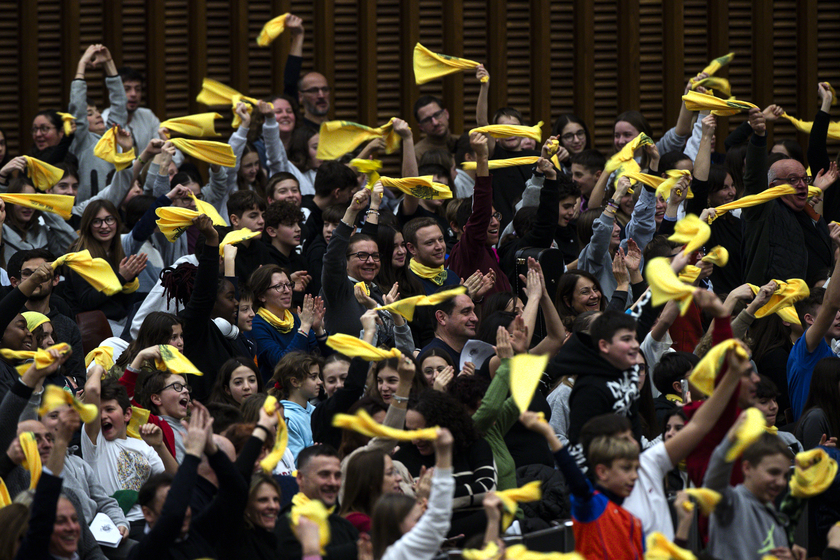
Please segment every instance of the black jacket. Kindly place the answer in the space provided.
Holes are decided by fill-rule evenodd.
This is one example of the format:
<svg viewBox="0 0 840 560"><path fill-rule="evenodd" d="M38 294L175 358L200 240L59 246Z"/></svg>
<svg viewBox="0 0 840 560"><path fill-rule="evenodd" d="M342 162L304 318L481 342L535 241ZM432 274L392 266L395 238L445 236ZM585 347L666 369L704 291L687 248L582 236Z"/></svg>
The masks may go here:
<svg viewBox="0 0 840 560"><path fill-rule="evenodd" d="M517 485L521 487L530 482L537 480L541 481L541 488L542 496L539 501L519 504L524 514L524 519L519 521L525 533L548 528L556 521L571 518L570 504L567 492L565 479L560 471L553 466L549 467L542 465L530 465L516 469Z"/></svg>
<svg viewBox="0 0 840 560"><path fill-rule="evenodd" d="M341 446L342 430L332 426L332 421L335 414L347 412L351 406L361 398L364 392L369 363L359 358L354 358L351 363L349 371L343 387L338 389L334 394L316 407L311 417L311 424L313 441L320 444L328 444L337 449Z"/></svg>

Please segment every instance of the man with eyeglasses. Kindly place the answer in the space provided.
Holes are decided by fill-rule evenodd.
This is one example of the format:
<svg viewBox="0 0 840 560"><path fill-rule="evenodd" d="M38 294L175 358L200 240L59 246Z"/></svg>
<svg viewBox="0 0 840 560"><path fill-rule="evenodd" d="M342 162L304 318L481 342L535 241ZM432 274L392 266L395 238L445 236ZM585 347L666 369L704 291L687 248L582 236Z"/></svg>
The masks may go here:
<svg viewBox="0 0 840 560"><path fill-rule="evenodd" d="M771 187L790 184L797 192L757 206L742 209L742 218L744 222L743 255L746 282L761 285L770 279L803 278L810 287L818 280L826 278L833 264L833 247L826 222L808 203L808 188L811 181L802 164L793 159L781 159L768 168L765 115L758 109L750 109L749 123L753 131L746 153L744 183L744 195L755 195ZM836 175L827 173L817 177L813 185L824 189L836 179Z"/></svg>
<svg viewBox="0 0 840 560"><path fill-rule="evenodd" d="M317 72L308 72L299 80L298 87L298 97L300 105L304 108L303 124L319 130L321 123L325 122L329 119L330 101L330 93L331 89L325 77L321 74Z"/></svg>
<svg viewBox="0 0 840 560"><path fill-rule="evenodd" d="M442 106L442 102L434 96L427 95L419 98L415 104L414 113L420 129L426 136L414 146L416 159L419 163L424 153L431 150L443 149L454 155L456 150L458 135L451 133L449 129L449 112Z"/></svg>

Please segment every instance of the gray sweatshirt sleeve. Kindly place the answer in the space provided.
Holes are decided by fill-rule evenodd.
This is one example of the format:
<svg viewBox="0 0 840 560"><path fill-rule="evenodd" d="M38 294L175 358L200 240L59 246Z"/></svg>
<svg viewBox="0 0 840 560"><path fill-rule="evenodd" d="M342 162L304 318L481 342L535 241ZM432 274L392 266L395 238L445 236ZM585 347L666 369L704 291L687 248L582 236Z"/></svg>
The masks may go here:
<svg viewBox="0 0 840 560"><path fill-rule="evenodd" d="M266 151L267 163L270 177L279 172L287 171L289 163L286 152L279 135L279 125L276 120L267 120L263 126L263 131L262 133Z"/></svg>
<svg viewBox="0 0 840 560"><path fill-rule="evenodd" d="M412 355L416 349L412 333L407 323L401 326L394 326L394 331L395 347L401 352L406 355Z"/></svg>
<svg viewBox="0 0 840 560"><path fill-rule="evenodd" d="M106 494L104 489L99 482L91 466L86 461L79 461L80 464L83 468L90 494L90 498L97 504L97 512L101 512L108 516L117 526L123 526L128 528L130 526L124 514L117 501L112 497Z"/></svg>
<svg viewBox="0 0 840 560"><path fill-rule="evenodd" d="M210 179L208 184L202 188L202 192L203 200L211 205L224 217L226 209L222 208L222 203L228 194L227 172L226 168L221 167L218 171L214 171L211 166L210 171Z"/></svg>
<svg viewBox="0 0 840 560"><path fill-rule="evenodd" d="M73 140L70 147L70 152L77 156L89 149L92 149L93 145L89 132L89 124L87 118L87 85L85 80L81 79L76 79L71 82L70 98L68 112L74 116L76 123L76 129Z"/></svg>
<svg viewBox="0 0 840 560"><path fill-rule="evenodd" d="M656 232L655 213L656 201L656 197L655 193L640 185L642 191L636 203L630 220L625 229L626 234L625 239L621 241L621 245L626 251L627 239L633 239L641 250L644 251L645 246L652 240Z"/></svg>
<svg viewBox="0 0 840 560"><path fill-rule="evenodd" d="M171 189L168 173L161 175L160 167L158 167L158 171L155 175L152 185L152 194L156 199L168 193ZM147 184L152 171L150 167L147 177Z"/></svg>
<svg viewBox="0 0 840 560"><path fill-rule="evenodd" d="M65 254L70 246L79 238L72 226L59 215L47 212L43 212L42 217L48 229L48 247L54 255L61 255Z"/></svg>
<svg viewBox="0 0 840 560"><path fill-rule="evenodd" d="M656 144L657 149L661 156L671 151L682 150L688 137L689 136L680 136L675 133L675 128L670 128Z"/></svg>
<svg viewBox="0 0 840 560"><path fill-rule="evenodd" d="M723 440L716 448L710 458L704 478L703 483L703 487L716 491L722 495L722 499L717 506L713 515L717 516L718 520L721 524L728 524L732 519L732 488L730 485L730 480L732 469L732 462L725 462L725 456L732 444L726 435Z"/></svg>
<svg viewBox="0 0 840 560"><path fill-rule="evenodd" d="M74 206L72 211L74 215L82 216L86 207L94 200L104 199L110 201L118 208L130 189L133 176L133 166L129 166L121 171L115 173L111 184L101 191L96 196L80 202Z"/></svg>
<svg viewBox="0 0 840 560"><path fill-rule="evenodd" d="M122 126L126 124L128 120L127 101L123 83L119 75L112 77L106 77L105 81L109 96L110 107L107 125L110 126L114 124ZM145 146L135 146L136 152L141 153L145 148Z"/></svg>
<svg viewBox="0 0 840 560"><path fill-rule="evenodd" d="M593 222L593 233L589 243L582 251L579 258L578 268L591 273L597 277L600 273L603 267L603 262L602 258L609 250L609 246L613 228L614 218L603 213Z"/></svg>
<svg viewBox="0 0 840 560"><path fill-rule="evenodd" d="M236 158L236 163L234 167L230 168L226 168L228 180L228 186L231 187L236 184L236 179L245 145L247 141L248 128L241 126L231 135L228 143L231 147Z"/></svg>

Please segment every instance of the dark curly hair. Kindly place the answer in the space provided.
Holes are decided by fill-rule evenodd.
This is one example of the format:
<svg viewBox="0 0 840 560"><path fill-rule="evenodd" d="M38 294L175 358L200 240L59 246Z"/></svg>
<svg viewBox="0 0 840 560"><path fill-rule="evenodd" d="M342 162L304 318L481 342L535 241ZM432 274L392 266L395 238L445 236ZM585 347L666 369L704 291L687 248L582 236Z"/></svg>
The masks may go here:
<svg viewBox="0 0 840 560"><path fill-rule="evenodd" d="M279 201L270 203L264 214L265 227L277 228L280 224L289 225L297 223L302 223L304 220L303 214L298 206L294 202L288 201Z"/></svg>
<svg viewBox="0 0 840 560"><path fill-rule="evenodd" d="M455 378L448 388L448 392L452 395L469 410L477 411L489 387L489 381L485 378L473 375L463 375Z"/></svg>
<svg viewBox="0 0 840 560"><path fill-rule="evenodd" d="M413 410L423 416L427 427L439 427L446 428L452 433L454 440L454 454L463 453L480 437L474 427L473 421L463 405L452 395L431 389L425 389L419 396L417 402L409 402L408 410Z"/></svg>

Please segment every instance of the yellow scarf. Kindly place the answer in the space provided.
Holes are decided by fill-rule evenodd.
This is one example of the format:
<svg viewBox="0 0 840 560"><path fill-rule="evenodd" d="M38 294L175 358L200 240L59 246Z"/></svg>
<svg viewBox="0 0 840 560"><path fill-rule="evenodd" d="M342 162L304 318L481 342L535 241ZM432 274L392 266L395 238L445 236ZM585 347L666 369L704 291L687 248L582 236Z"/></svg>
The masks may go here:
<svg viewBox="0 0 840 560"><path fill-rule="evenodd" d="M289 309L285 310L283 318L279 318L271 312L265 307L261 307L257 314L274 328L284 334L290 332L294 326L294 316Z"/></svg>
<svg viewBox="0 0 840 560"><path fill-rule="evenodd" d="M378 307L374 310L383 310L392 311L402 316L409 321L413 321L416 306L433 306L461 294L466 293L466 289L463 285L456 288L427 296L423 295L411 297L399 300L391 304Z"/></svg>
<svg viewBox="0 0 840 560"><path fill-rule="evenodd" d="M114 165L117 171L121 171L131 165L135 158L135 151L133 147L127 152L121 153L117 151L118 146L117 137L117 127L115 126L105 132L95 146L93 151L94 155Z"/></svg>
<svg viewBox="0 0 840 560"><path fill-rule="evenodd" d="M149 410L134 406L131 406L132 414L127 429L127 436L136 439L143 439L139 432L140 427L148 423L150 412Z"/></svg>
<svg viewBox="0 0 840 560"><path fill-rule="evenodd" d="M689 264L681 271L678 276L679 280L688 284L693 284L697 279L701 271L699 267Z"/></svg>
<svg viewBox="0 0 840 560"><path fill-rule="evenodd" d="M63 128L64 134L68 136L73 134L73 125L75 121L75 118L72 114L60 112L56 112L61 118L63 122Z"/></svg>
<svg viewBox="0 0 840 560"><path fill-rule="evenodd" d="M196 205L197 211L206 215L211 219L213 225L222 226L222 227L227 226L227 222L220 215L213 205L197 198L191 189L189 192L189 197L193 200Z"/></svg>
<svg viewBox="0 0 840 560"><path fill-rule="evenodd" d="M41 406L38 410L38 414L43 417L50 412L66 404L70 406L79 413L81 420L86 423L91 423L98 417L98 409L96 405L88 404L83 404L71 393L55 385L47 385L44 389Z"/></svg>
<svg viewBox="0 0 840 560"><path fill-rule="evenodd" d="M651 260L645 267L645 277L650 287L652 305L659 306L671 300L676 300L679 304L681 316L686 313L692 301L695 287L683 283L673 271L669 260L663 256Z"/></svg>
<svg viewBox="0 0 840 560"><path fill-rule="evenodd" d="M521 157L502 159L496 159L488 161L488 167L490 170L510 167L524 165L534 165L540 158L540 156L526 156ZM461 164L461 167L465 170L475 170L477 166L476 162L472 161L466 161Z"/></svg>
<svg viewBox="0 0 840 560"><path fill-rule="evenodd" d="M729 64L734 58L735 54L733 51L729 53L711 61L704 69L702 73L706 73L710 76L714 75L719 69Z"/></svg>
<svg viewBox="0 0 840 560"><path fill-rule="evenodd" d="M417 42L414 49L413 64L416 84L420 85L449 74L476 68L480 63L471 60L440 54L434 53ZM480 80L483 83L488 81L490 77L485 77Z"/></svg>
<svg viewBox="0 0 840 560"><path fill-rule="evenodd" d="M24 459L21 466L30 472L30 484L29 489L33 491L36 487L42 473L42 464L38 449L38 445L32 432L25 432L19 435L20 445L24 454Z"/></svg>
<svg viewBox="0 0 840 560"><path fill-rule="evenodd" d="M168 371L173 374L180 375L184 375L189 374L199 376L204 375L201 371L175 347L167 344L160 344L158 347L162 358L155 360L155 367L161 371Z"/></svg>
<svg viewBox="0 0 840 560"><path fill-rule="evenodd" d="M386 438L399 441L424 440L433 441L437 439L437 427L433 427L408 431L384 426L378 423L364 410L360 408L355 415L343 414L336 414L333 418L332 425L338 428L351 430L371 438L378 437Z"/></svg>
<svg viewBox="0 0 840 560"><path fill-rule="evenodd" d="M785 282L778 280L773 280L778 286L776 290L767 303L755 313L755 318L761 318L774 313L780 314L785 309L790 309L792 317L796 317L797 324L799 320L793 308L793 304L807 297L810 293L808 286L802 279L792 279ZM750 284L749 285L754 294L758 293L760 287ZM784 320L790 322L787 318L783 317Z"/></svg>
<svg viewBox="0 0 840 560"><path fill-rule="evenodd" d="M726 98L731 98L731 86L728 80L724 78L710 76L701 80L692 82L691 90L695 90L699 87L703 87L710 91L715 90L721 93Z"/></svg>
<svg viewBox="0 0 840 560"><path fill-rule="evenodd" d="M747 353L739 342L734 339L729 339L711 348L695 367L687 380L706 395L711 395L714 390L715 379L723 364L726 354L729 350L734 348L738 355L746 359L749 357Z"/></svg>
<svg viewBox="0 0 840 560"><path fill-rule="evenodd" d="M646 145L654 145L653 140L644 133L640 133L637 137L624 146L621 150L612 156L608 161L603 172L610 174L621 166L622 163L627 163L633 159L636 150L640 147ZM625 175L629 171L638 171L638 169L625 171Z"/></svg>
<svg viewBox="0 0 840 560"><path fill-rule="evenodd" d="M709 225L700 220L696 215L688 214L687 216L675 224L675 233L670 236L668 240L676 243L685 244L684 254L688 255L700 248L707 242L711 234Z"/></svg>
<svg viewBox="0 0 840 560"><path fill-rule="evenodd" d="M186 208L168 206L157 208L155 212L158 217L156 223L161 233L165 236L167 240L173 243L188 229L193 225L193 220L201 215L200 212Z"/></svg>
<svg viewBox="0 0 840 560"><path fill-rule="evenodd" d="M328 510L322 502L318 500L311 500L300 492L292 498L291 521L293 526L298 527L302 515L319 526L320 552L324 556L326 546L330 541L330 526L328 520L329 516L333 510L332 508Z"/></svg>
<svg viewBox="0 0 840 560"><path fill-rule="evenodd" d="M394 131L393 124L395 118L391 118L388 123L377 128L373 128L350 121L330 121L322 123L319 132L319 142L316 157L321 160L334 160L353 150L365 141L377 138L383 138L385 142L387 155L393 153L400 147L401 137Z"/></svg>
<svg viewBox="0 0 840 560"><path fill-rule="evenodd" d="M417 261L416 259L412 258L409 262L409 267L412 272L421 278L429 280L439 286L442 286L447 276L447 273L443 264L434 268L425 266Z"/></svg>
<svg viewBox="0 0 840 560"><path fill-rule="evenodd" d="M703 515L708 516L713 512L716 506L722 498L721 494L713 490L700 487L702 488L687 488L685 490L689 497L694 498L697 502ZM694 507L694 503L690 501L684 501L682 507L687 511L693 511Z"/></svg>
<svg viewBox="0 0 840 560"><path fill-rule="evenodd" d="M691 177L691 171L675 169L666 171L668 178L666 179L656 187L656 196L661 197L665 200L669 200L672 188L679 182L682 177ZM686 198L694 198L694 197L689 184ZM678 190L678 197L682 192Z"/></svg>
<svg viewBox="0 0 840 560"><path fill-rule="evenodd" d="M56 214L60 216L66 220L71 218L74 201L74 196L65 195L34 193L1 193L0 197L4 202Z"/></svg>
<svg viewBox="0 0 840 560"><path fill-rule="evenodd" d="M326 343L328 347L350 358L358 357L370 361L380 361L392 358L400 358L402 355L398 349L383 350L375 347L355 337L340 333L329 336Z"/></svg>
<svg viewBox="0 0 840 560"><path fill-rule="evenodd" d="M223 255L223 250L224 246L231 244L235 245L245 240L255 238L261 236L261 232L254 232L246 228L241 228L241 229L232 231L226 234L219 246L220 255Z"/></svg>
<svg viewBox="0 0 840 560"><path fill-rule="evenodd" d="M527 411L547 365L550 356L546 355L516 354L510 361L510 387L512 398L522 414Z"/></svg>
<svg viewBox="0 0 840 560"><path fill-rule="evenodd" d="M108 262L101 258L92 258L88 249L76 252L65 254L54 261L51 265L53 269L65 265L78 274L96 290L111 296L123 291L123 286Z"/></svg>
<svg viewBox="0 0 840 560"><path fill-rule="evenodd" d="M729 203L719 206L715 208L715 217L708 217L708 223L712 223L716 219L728 211L736 209L756 206L780 197L797 193L796 189L792 185L785 184L769 188L757 194L746 196ZM808 197L821 196L822 192L818 187L808 186Z"/></svg>
<svg viewBox="0 0 840 560"><path fill-rule="evenodd" d="M64 174L63 171L45 162L29 156L24 156L26 161L27 175L32 181L35 188L41 191L45 191L49 189L54 185L60 181Z"/></svg>
<svg viewBox="0 0 840 560"><path fill-rule="evenodd" d="M257 38L257 44L261 47L266 47L280 35L285 29L285 22L289 13L285 13L266 22Z"/></svg>
<svg viewBox="0 0 840 560"><path fill-rule="evenodd" d="M801 121L785 113L784 112L781 116L789 120L798 131L810 134L813 124L811 121ZM840 122L831 122L828 127L827 138L835 140L840 140Z"/></svg>
<svg viewBox="0 0 840 560"><path fill-rule="evenodd" d="M108 371L114 365L113 354L113 348L105 346L100 346L89 352L85 358L85 368L89 367L91 363L95 361L97 365L100 365L104 370Z"/></svg>
<svg viewBox="0 0 840 560"><path fill-rule="evenodd" d="M500 552L496 543L492 541L486 543L482 549L463 549L461 555L464 560L494 560L500 557Z"/></svg>
<svg viewBox="0 0 840 560"><path fill-rule="evenodd" d="M502 525L502 529L505 530L510 526L515 516L517 509L517 504L521 502L524 503L536 501L542 499L541 485L541 481L537 480L528 483L521 487L496 492L497 497L501 500L504 507Z"/></svg>
<svg viewBox="0 0 840 560"><path fill-rule="evenodd" d="M801 452L796 455L795 470L790 482L791 495L797 498L808 498L816 496L824 492L833 482L838 470L837 462L828 456L825 450L818 447L809 451Z"/></svg>
<svg viewBox="0 0 840 560"><path fill-rule="evenodd" d="M708 262L719 267L725 266L728 262L728 252L723 246L717 246L701 259L702 262ZM686 267L680 272L679 277L680 280L687 283L692 284L696 281L701 271L699 267L692 265L686 265Z"/></svg>
<svg viewBox="0 0 840 560"><path fill-rule="evenodd" d="M288 444L288 439L289 435L287 426L277 407L277 399L273 396L269 395L262 406L267 415L276 415L278 419L278 426L274 446L272 450L259 464L265 473L271 474L279 461L282 459Z"/></svg>
<svg viewBox="0 0 840 560"><path fill-rule="evenodd" d="M541 142L543 120L535 126L515 125L489 125L472 129L469 134L478 133L486 133L496 139L516 137L525 137L533 139L537 142Z"/></svg>
<svg viewBox="0 0 840 560"><path fill-rule="evenodd" d="M171 132L175 132L189 136L202 137L221 136L215 131L214 120L223 118L221 114L213 112L202 113L169 119L161 123L160 127L168 129Z"/></svg>
<svg viewBox="0 0 840 560"><path fill-rule="evenodd" d="M241 119L235 111L236 107L239 102L245 102L250 105L247 106L247 113L252 114L252 106L258 105L258 100L241 94L235 90L224 84L208 78L204 78L202 85L202 89L195 100L209 106L227 105L230 104L234 115L232 123L232 128L237 129L241 124ZM274 107L270 102L269 105Z"/></svg>
<svg viewBox="0 0 840 560"><path fill-rule="evenodd" d="M375 183L379 181L380 177L378 171L382 169L382 163L380 160L360 159L357 158L350 161L350 165L359 172L367 175L367 188L372 190Z"/></svg>
<svg viewBox="0 0 840 560"><path fill-rule="evenodd" d="M507 548L505 554L506 560L585 560L583 555L576 552L567 553L553 552L540 552L528 550L525 545L517 544Z"/></svg>
<svg viewBox="0 0 840 560"><path fill-rule="evenodd" d="M418 177L410 177L398 179L386 177L380 177L383 186L395 188L406 194L420 199L435 200L449 199L453 197L451 190L447 185L434 182L432 175Z"/></svg>
<svg viewBox="0 0 840 560"><path fill-rule="evenodd" d="M0 479L0 509L7 506L11 504L12 502L9 492L5 483L1 477Z"/></svg>
<svg viewBox="0 0 840 560"><path fill-rule="evenodd" d="M730 98L726 100L718 98L712 95L700 93L695 91L690 91L682 97L686 107L690 111L705 111L710 110L712 114L719 116L727 116L736 114L742 111L758 107L751 103L733 98Z"/></svg>
<svg viewBox="0 0 840 560"><path fill-rule="evenodd" d="M174 138L170 140L177 148L190 155L202 161L219 165L223 167L235 167L236 163L236 157L233 152L232 147L228 144L219 142L202 140L190 140L182 138Z"/></svg>
<svg viewBox="0 0 840 560"><path fill-rule="evenodd" d="M762 412L756 408L748 408L746 411L746 419L736 431L736 441L730 448L725 457L726 462L731 462L740 457L742 453L765 433L766 420Z"/></svg>
<svg viewBox="0 0 840 560"><path fill-rule="evenodd" d="M646 543L645 560L696 560L696 556L690 551L677 546L670 541L661 532L654 532L647 536Z"/></svg>
<svg viewBox="0 0 840 560"><path fill-rule="evenodd" d="M71 346L67 343L60 343L45 349L38 349L34 351L15 351L4 348L0 349L0 356L9 360L34 360L35 369L44 369L48 367L55 361L53 357L48 351L53 350L57 351L62 355L71 351ZM21 376L27 371L32 364L30 363L23 363L15 368Z"/></svg>

